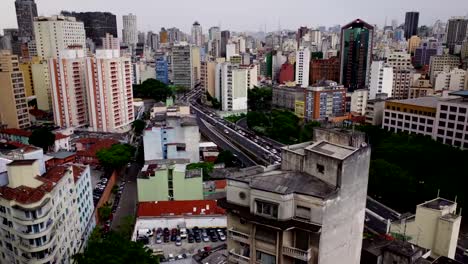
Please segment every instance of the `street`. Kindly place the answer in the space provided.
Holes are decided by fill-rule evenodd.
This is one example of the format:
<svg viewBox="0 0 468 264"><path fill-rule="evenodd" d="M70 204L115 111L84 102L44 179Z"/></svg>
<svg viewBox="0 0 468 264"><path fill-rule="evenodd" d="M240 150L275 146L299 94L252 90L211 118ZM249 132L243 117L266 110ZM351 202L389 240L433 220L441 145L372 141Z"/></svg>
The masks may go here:
<svg viewBox="0 0 468 264"><path fill-rule="evenodd" d="M140 165L136 163L132 163L131 165L124 174L122 180L126 181L117 210L114 215L111 227L114 231L118 229L122 221L126 216L130 216L134 217L137 209L137 186L136 179L138 174L140 170Z"/></svg>

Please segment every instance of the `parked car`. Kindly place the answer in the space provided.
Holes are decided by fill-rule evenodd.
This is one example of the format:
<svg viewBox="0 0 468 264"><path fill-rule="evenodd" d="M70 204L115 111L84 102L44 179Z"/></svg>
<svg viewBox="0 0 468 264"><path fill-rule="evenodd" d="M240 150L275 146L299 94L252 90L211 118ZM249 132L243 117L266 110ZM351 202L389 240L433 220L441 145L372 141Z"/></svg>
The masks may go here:
<svg viewBox="0 0 468 264"><path fill-rule="evenodd" d="M188 236L188 240L187 238L188 242L189 243L194 243L194 237L192 236Z"/></svg>
<svg viewBox="0 0 468 264"><path fill-rule="evenodd" d="M219 240L222 241L226 241L226 236L223 234L219 234Z"/></svg>
<svg viewBox="0 0 468 264"><path fill-rule="evenodd" d="M185 228L181 228L180 231L180 237L183 239L187 238L187 229Z"/></svg>
<svg viewBox="0 0 468 264"><path fill-rule="evenodd" d="M176 246L181 246L182 244L181 238L182 237L178 236L177 235L176 240L175 242Z"/></svg>
<svg viewBox="0 0 468 264"><path fill-rule="evenodd" d="M173 254L169 254L168 256L168 260L170 261L174 261L175 259Z"/></svg>
<svg viewBox="0 0 468 264"><path fill-rule="evenodd" d="M202 236L203 242L209 242L210 240L211 239L207 236L203 236L203 238Z"/></svg>
<svg viewBox="0 0 468 264"><path fill-rule="evenodd" d="M161 235L157 235L156 238L156 242L155 240L156 244L161 244L162 243L162 239Z"/></svg>

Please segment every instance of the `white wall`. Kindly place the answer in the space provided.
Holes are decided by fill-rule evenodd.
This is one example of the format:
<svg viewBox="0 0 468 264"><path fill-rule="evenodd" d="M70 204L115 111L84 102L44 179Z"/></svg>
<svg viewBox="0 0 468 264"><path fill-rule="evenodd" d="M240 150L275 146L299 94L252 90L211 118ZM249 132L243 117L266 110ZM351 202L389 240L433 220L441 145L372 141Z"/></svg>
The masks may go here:
<svg viewBox="0 0 468 264"><path fill-rule="evenodd" d="M374 61L371 65L370 83L369 90L369 99L375 99L377 93L387 93L390 98L392 96L393 78L393 71L392 67L388 66L387 67L383 61Z"/></svg>

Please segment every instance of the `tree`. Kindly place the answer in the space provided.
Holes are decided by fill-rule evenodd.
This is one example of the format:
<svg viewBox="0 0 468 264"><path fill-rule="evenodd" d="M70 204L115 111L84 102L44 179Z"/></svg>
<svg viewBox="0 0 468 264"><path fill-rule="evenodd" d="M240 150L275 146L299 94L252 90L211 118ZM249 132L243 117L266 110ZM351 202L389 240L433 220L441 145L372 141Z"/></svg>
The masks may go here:
<svg viewBox="0 0 468 264"><path fill-rule="evenodd" d="M83 253L76 254L72 257L76 264L96 264L94 263L105 264L131 263L146 264L159 264L159 259L157 256L153 256L152 251L139 242L134 242L127 239L118 233L110 232L104 235L97 228L97 231L93 231L87 247Z"/></svg>
<svg viewBox="0 0 468 264"><path fill-rule="evenodd" d="M141 135L146 126L146 122L144 120L138 119L132 123L132 127L136 135Z"/></svg>
<svg viewBox="0 0 468 264"><path fill-rule="evenodd" d="M220 163L224 163L225 165L225 167L231 167L234 165L235 159L236 159L231 151L227 150L224 150L219 153L217 158L215 162L216 164Z"/></svg>
<svg viewBox="0 0 468 264"><path fill-rule="evenodd" d="M271 109L272 95L272 88L270 87L254 87L253 89L249 89L248 92L248 109L251 111L268 111Z"/></svg>
<svg viewBox="0 0 468 264"><path fill-rule="evenodd" d="M133 86L134 93L134 97L149 98L151 98L157 101L165 101L167 97L169 97L173 95L172 91L168 86L168 85L158 80L154 79L146 79L142 84Z"/></svg>
<svg viewBox="0 0 468 264"><path fill-rule="evenodd" d="M197 163L192 163L187 165L186 168L187 170L198 169L202 169L203 177L203 181L208 181L210 178L210 174L213 170L214 168L214 164L210 162L201 162Z"/></svg>
<svg viewBox="0 0 468 264"><path fill-rule="evenodd" d="M321 125L321 123L317 121L311 121L304 124L301 130L299 140L302 142L309 141L313 139L313 132L314 128L322 126Z"/></svg>
<svg viewBox="0 0 468 264"><path fill-rule="evenodd" d="M55 144L55 136L52 132L45 128L40 128L33 131L29 139L29 143L35 146L42 148L44 152L48 152L49 148Z"/></svg>
<svg viewBox="0 0 468 264"><path fill-rule="evenodd" d="M107 149L102 149L97 152L96 155L99 161L104 167L109 168L120 168L124 166L129 163L133 156L135 151L134 147L128 144L114 144L111 148Z"/></svg>
<svg viewBox="0 0 468 264"><path fill-rule="evenodd" d="M98 209L98 215L100 220L104 222L105 221L106 221L110 218L112 211L111 207L106 203L106 204L99 208Z"/></svg>
<svg viewBox="0 0 468 264"><path fill-rule="evenodd" d="M124 217L121 222L121 225L118 226L119 234L123 237L127 239L130 239L134 228L135 222L135 217L130 215Z"/></svg>

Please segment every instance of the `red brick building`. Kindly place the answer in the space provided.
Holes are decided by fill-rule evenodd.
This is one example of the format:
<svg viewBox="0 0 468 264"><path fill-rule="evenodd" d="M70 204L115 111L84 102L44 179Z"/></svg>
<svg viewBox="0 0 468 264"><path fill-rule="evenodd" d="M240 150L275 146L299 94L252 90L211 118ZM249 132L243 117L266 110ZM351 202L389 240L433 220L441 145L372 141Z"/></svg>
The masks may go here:
<svg viewBox="0 0 468 264"><path fill-rule="evenodd" d="M317 59L311 60L310 64L309 83L311 85L315 84L321 80L329 80L334 81L339 83L340 79L340 61L338 57L334 57L327 59Z"/></svg>
<svg viewBox="0 0 468 264"><path fill-rule="evenodd" d="M279 75L279 83L282 84L287 83L285 82L290 82L295 80L295 70L294 65L289 63L290 62L285 62L281 67Z"/></svg>
<svg viewBox="0 0 468 264"><path fill-rule="evenodd" d="M120 143L116 140L112 139L88 138L81 138L76 141L76 161L83 164L95 165L99 165L99 161L96 156L96 153L100 150L110 148L112 145Z"/></svg>

